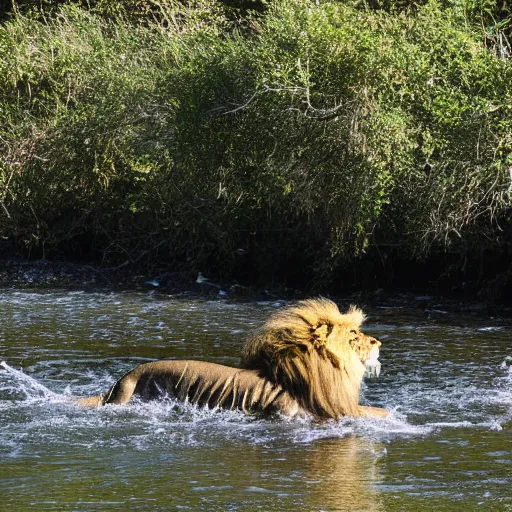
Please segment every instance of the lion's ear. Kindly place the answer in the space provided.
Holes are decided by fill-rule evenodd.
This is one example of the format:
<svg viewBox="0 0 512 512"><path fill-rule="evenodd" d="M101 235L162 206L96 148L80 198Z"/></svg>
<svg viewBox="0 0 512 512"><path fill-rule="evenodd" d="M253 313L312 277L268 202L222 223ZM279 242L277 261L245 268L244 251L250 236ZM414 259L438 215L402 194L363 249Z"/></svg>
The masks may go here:
<svg viewBox="0 0 512 512"><path fill-rule="evenodd" d="M326 345L327 343L327 339L332 330L332 325L324 323L319 325L315 328L311 328L311 338L313 346L317 349Z"/></svg>

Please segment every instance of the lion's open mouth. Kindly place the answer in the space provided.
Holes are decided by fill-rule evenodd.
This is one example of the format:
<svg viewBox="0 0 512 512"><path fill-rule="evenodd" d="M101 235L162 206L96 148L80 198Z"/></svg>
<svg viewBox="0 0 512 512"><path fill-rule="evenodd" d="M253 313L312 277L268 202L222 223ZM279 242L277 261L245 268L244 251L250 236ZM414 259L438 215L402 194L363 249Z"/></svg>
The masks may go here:
<svg viewBox="0 0 512 512"><path fill-rule="evenodd" d="M368 358L365 362L366 371L365 372L365 377L372 378L379 377L381 369L381 364L378 359L379 355L379 348L375 346L370 352Z"/></svg>

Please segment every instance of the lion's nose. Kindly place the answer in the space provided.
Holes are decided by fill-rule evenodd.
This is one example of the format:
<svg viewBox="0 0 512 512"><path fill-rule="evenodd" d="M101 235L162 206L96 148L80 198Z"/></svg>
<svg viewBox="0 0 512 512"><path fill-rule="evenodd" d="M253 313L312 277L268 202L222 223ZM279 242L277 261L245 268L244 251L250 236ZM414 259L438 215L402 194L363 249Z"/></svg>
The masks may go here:
<svg viewBox="0 0 512 512"><path fill-rule="evenodd" d="M374 338L372 338L370 343L373 345L375 345L379 348L381 347L382 343L378 340Z"/></svg>

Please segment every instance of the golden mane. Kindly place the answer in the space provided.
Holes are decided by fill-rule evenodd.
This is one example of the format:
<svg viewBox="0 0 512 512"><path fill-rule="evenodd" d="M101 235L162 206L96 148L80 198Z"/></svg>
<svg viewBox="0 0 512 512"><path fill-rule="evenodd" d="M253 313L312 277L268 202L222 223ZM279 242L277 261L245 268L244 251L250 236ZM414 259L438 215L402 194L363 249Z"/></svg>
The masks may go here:
<svg viewBox="0 0 512 512"><path fill-rule="evenodd" d="M335 303L325 298L302 300L301 301L274 314L245 344L242 354L242 368L259 370L261 376L282 387L299 403L301 407L319 418L338 418L345 415L359 416L361 412L358 404L360 385L365 369L364 365L350 345L350 341L354 332L358 331L365 317L361 310L352 305L346 314L341 313Z"/></svg>

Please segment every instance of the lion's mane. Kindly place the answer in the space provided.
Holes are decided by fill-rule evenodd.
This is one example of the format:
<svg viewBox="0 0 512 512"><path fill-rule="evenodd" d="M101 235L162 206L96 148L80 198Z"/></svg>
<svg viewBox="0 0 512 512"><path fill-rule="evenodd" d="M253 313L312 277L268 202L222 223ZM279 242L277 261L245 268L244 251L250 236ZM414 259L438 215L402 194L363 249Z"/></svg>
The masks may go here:
<svg viewBox="0 0 512 512"><path fill-rule="evenodd" d="M366 368L350 345L350 341L358 330L365 318L361 310L351 307L347 313L341 314L334 302L324 298L301 301L274 314L245 344L242 354L242 367L259 371L261 376L283 387L299 404L305 410L320 418L338 418L345 415L360 416L359 403L360 384Z"/></svg>

